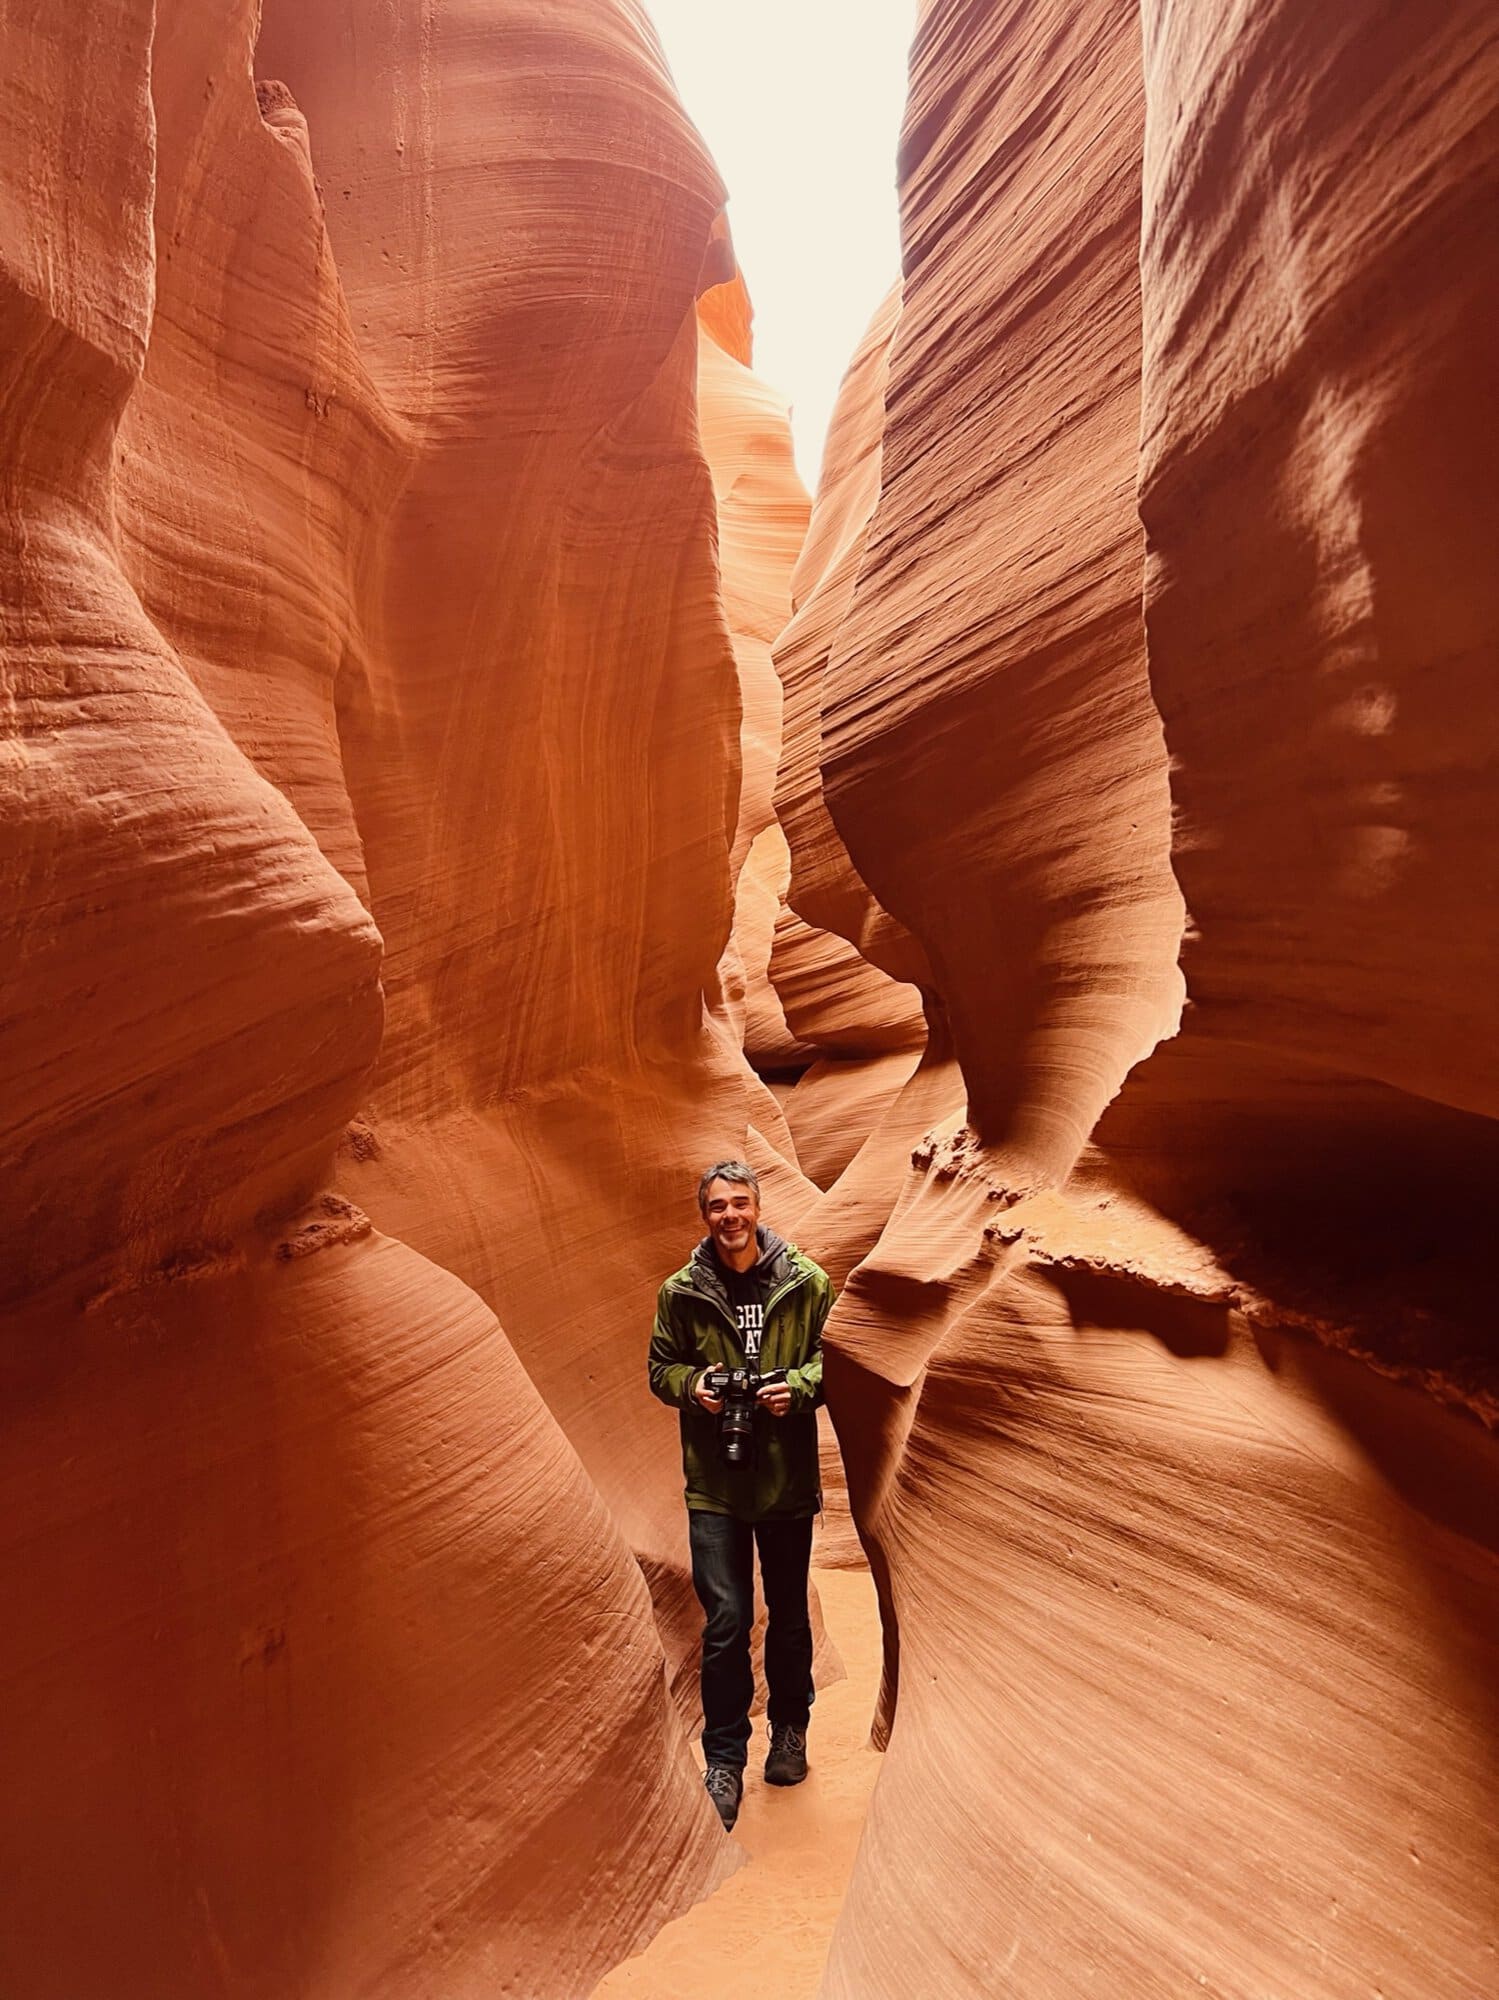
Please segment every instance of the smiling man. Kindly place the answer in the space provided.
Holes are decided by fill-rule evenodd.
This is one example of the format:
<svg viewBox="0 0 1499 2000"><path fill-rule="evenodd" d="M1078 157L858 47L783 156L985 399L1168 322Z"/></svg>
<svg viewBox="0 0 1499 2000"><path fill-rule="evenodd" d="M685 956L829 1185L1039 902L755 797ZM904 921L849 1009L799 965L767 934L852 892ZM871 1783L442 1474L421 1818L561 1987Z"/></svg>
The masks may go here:
<svg viewBox="0 0 1499 2000"><path fill-rule="evenodd" d="M693 1579L705 1616L701 1673L706 1787L727 1829L737 1820L750 1737L754 1681L750 1653L757 1548L768 1616L765 1653L770 1741L764 1776L771 1785L797 1785L807 1774L806 1738L813 1692L808 1582L814 1516L821 1506L816 1408L822 1399L821 1332L834 1296L827 1276L815 1263L760 1223L759 1183L752 1169L740 1160L710 1166L698 1185L699 1208L708 1231L685 1266L661 1286L648 1360L651 1392L679 1410Z"/></svg>

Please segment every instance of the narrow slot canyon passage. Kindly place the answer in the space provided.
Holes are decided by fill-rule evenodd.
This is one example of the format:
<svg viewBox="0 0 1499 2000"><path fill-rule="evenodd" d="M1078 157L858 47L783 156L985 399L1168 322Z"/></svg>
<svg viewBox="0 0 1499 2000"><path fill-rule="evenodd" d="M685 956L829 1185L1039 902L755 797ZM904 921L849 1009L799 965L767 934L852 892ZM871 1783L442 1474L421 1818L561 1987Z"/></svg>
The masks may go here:
<svg viewBox="0 0 1499 2000"><path fill-rule="evenodd" d="M809 1738L811 1761L808 1779L797 1789L776 1791L759 1778L765 1741L763 1719L757 1717L743 1805L733 1836L749 1860L707 1900L665 1926L641 1955L624 1962L594 1989L594 2000L695 2000L709 1983L728 2000L751 2000L770 1992L789 2000L815 2000L881 1758L870 1742L870 1722L881 1674L879 1615L873 1587L865 1571L818 1569L814 1560L812 1578L828 1633L841 1659L845 1676L818 1691Z"/></svg>
<svg viewBox="0 0 1499 2000"><path fill-rule="evenodd" d="M1484 2000L1499 1987L1499 1389L1489 1248L1499 1171L1496 493L1489 464L1499 72L1488 0L1378 10L1151 0L507 0L36 0L0 14L0 1585L0 1993L8 2000L1076 2000ZM811 1630L788 1617L777 1656L795 1708L813 1654L808 1777L770 1787L760 1700L732 1834L705 1784L695 1556L758 1524L794 1571L813 1498ZM755 1458L734 1467L709 1372L744 1365ZM714 1163L760 1207L725 1222L698 1187Z"/></svg>

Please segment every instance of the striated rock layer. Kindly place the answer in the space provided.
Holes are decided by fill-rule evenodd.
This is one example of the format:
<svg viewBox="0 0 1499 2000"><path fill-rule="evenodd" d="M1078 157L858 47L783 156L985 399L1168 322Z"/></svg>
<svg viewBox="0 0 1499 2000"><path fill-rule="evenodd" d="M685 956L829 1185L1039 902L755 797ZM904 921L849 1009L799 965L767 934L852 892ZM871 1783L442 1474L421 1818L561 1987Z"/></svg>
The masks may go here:
<svg viewBox="0 0 1499 2000"><path fill-rule="evenodd" d="M770 648L790 615L791 574L806 531L810 502L794 466L788 406L783 398L753 374L753 311L743 277L737 273L730 282L713 288L699 301L698 419L714 490L722 596L738 674L741 702L741 783L732 858L736 900L733 931L719 973L731 1031L758 1072L771 1074L804 1066L816 1053L793 1033L770 975L771 954L788 871L784 839L775 820L772 797L782 738L782 694ZM794 1145L778 1105L771 1115L777 1147L795 1161Z"/></svg>
<svg viewBox="0 0 1499 2000"><path fill-rule="evenodd" d="M1472 903L1498 877L1491 683L1482 663L1499 624L1499 585L1487 557L1498 512L1473 420L1491 394L1486 332L1499 302L1499 269L1484 223L1497 181L1492 140L1499 87L1487 11L1461 5L1366 32L1353 22L1305 23L1282 5L1237 35L1146 18L1147 143L1142 266L1148 293L1141 476L1151 677L1173 760L1177 868L1194 918L1184 957L1194 1003L1187 1035L1144 1070L1100 1134L1144 1191L1210 1241L1246 1295L1268 1294L1331 1340L1499 1418L1485 1238L1499 1171L1494 1013L1499 941ZM1287 69L1298 78L1295 100L1270 108ZM1220 177L1225 151L1243 164Z"/></svg>
<svg viewBox="0 0 1499 2000"><path fill-rule="evenodd" d="M741 717L714 556L713 493L695 429L696 293L728 271L719 186L633 4L288 6L220 10L116 0L73 18L47 8L1 24L7 142L0 168L0 573L7 708L3 960L6 1357L4 1865L10 1892L0 1983L14 1995L574 1993L723 1872L723 1839L679 1740L636 1549L650 1566L674 1663L688 1650L674 1427L630 1421L652 1285L693 1236L692 1179L703 1158L742 1147L759 1086L704 1005L729 928Z"/></svg>
<svg viewBox="0 0 1499 2000"><path fill-rule="evenodd" d="M928 1038L922 990L930 975L915 940L878 905L855 869L826 808L820 777L823 685L830 649L850 600L879 491L880 455L889 349L899 315L900 288L897 284L882 302L844 380L829 428L818 495L792 583L794 610L777 643L774 660L785 690L785 718L774 805L788 850L789 879L772 950L771 974L791 1022L819 1051L785 1101L805 1171L824 1189L837 1182L910 1077Z"/></svg>
<svg viewBox="0 0 1499 2000"><path fill-rule="evenodd" d="M1494 290L1491 26L1475 4L1372 22L1275 4L1213 17L1177 8L927 0L917 33L901 165L905 292L889 353L876 504L815 694L822 805L857 877L920 952L927 1012L960 1061L967 1106L942 1097L930 1057L806 1224L809 1245L855 1265L830 1327L829 1392L886 1618L885 1762L823 1990L853 2000L922 1993L1419 1999L1490 1989L1499 1859L1491 1811L1499 1600L1496 1382L1477 1232L1495 1189L1493 938L1464 902L1492 874L1492 698L1475 665L1493 635L1493 500L1473 456ZM797 901L798 829L820 813L806 747L782 768Z"/></svg>
<svg viewBox="0 0 1499 2000"><path fill-rule="evenodd" d="M884 1769L827 1971L826 1993L1426 2000L1492 1988L1499 1390L1482 1253L1496 1173L1492 932L1469 902L1493 876L1493 498L1477 450L1495 297L1492 26L1476 0L1369 20L1330 9L924 0L901 160L905 269L849 369L809 523L779 400L758 383L720 188L635 0L106 1L0 19L0 566L4 1347L1 1988L19 1996L575 1994L723 1874L725 1844L681 1742L698 1618L685 1573L675 1426L643 1399L640 1352L654 1284L694 1239L697 1169L741 1150L765 1169L769 1211L844 1281L827 1364L852 1506L885 1614ZM856 1559L837 1507L821 1560Z"/></svg>
<svg viewBox="0 0 1499 2000"><path fill-rule="evenodd" d="M389 1228L462 1277L493 1307L651 1577L672 1670L688 1680L699 1615L686 1577L678 1442L669 1415L632 1422L655 1287L695 1240L695 1179L705 1161L744 1149L751 1114L770 1120L732 1035L704 1012L731 922L741 703L715 559L716 503L696 424L697 294L734 273L716 177L632 6L453 5L430 34L420 7L366 20L354 5L266 6L257 62L288 86L312 127L330 238L370 372L413 438L413 464L385 521L366 595L370 647L348 663L339 734L386 952L387 1027L380 1064L340 1170L341 1186Z"/></svg>

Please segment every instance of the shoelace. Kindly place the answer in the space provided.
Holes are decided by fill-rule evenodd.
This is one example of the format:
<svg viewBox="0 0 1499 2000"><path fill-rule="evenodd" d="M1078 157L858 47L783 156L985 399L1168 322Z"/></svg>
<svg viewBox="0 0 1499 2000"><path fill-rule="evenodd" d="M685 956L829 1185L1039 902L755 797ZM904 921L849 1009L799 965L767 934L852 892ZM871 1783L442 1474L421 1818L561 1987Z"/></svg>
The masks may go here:
<svg viewBox="0 0 1499 2000"><path fill-rule="evenodd" d="M805 1748L806 1739L804 1734L790 1725L784 1725L772 1731L771 1742L771 1752L782 1750L798 1752Z"/></svg>
<svg viewBox="0 0 1499 2000"><path fill-rule="evenodd" d="M715 1767L707 1772L705 1778L705 1785L711 1794L716 1796L720 1793L732 1794L738 1791L738 1782L734 1773L726 1767Z"/></svg>

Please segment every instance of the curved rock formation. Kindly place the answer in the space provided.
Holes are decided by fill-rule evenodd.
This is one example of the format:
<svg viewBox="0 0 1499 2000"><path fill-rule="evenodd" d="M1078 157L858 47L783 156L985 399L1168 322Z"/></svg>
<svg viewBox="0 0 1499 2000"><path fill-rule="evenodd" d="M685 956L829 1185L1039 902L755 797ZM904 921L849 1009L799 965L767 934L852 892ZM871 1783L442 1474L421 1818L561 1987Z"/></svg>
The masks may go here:
<svg viewBox="0 0 1499 2000"><path fill-rule="evenodd" d="M1172 756L1177 868L1194 917L1184 957L1194 1003L1181 1045L1149 1063L1099 1134L1150 1198L1209 1241L1247 1299L1270 1299L1327 1339L1499 1419L1484 1240L1499 1163L1493 1012L1499 953L1492 925L1472 922L1469 884L1499 870L1485 651L1499 622L1499 591L1487 551L1498 514L1470 415L1488 391L1487 327L1499 302L1499 260L1453 249L1480 240L1497 175L1489 136L1497 97L1490 25L1482 7L1460 6L1365 33L1275 7L1236 37L1147 18L1148 139L1142 273L1159 310L1146 321L1141 509L1148 533L1146 611L1152 683ZM1295 109L1269 109L1284 69L1299 77ZM1262 124L1274 147L1263 155L1247 137ZM1290 211L1287 183L1309 190Z"/></svg>
<svg viewBox="0 0 1499 2000"><path fill-rule="evenodd" d="M879 496L889 357L900 315L901 287L898 282L882 301L844 379L829 427L822 473L807 535L792 581L794 615L778 639L774 659L785 688L786 715L774 806L794 857L790 906L809 923L850 940L867 961L895 978L920 984L930 975L915 941L881 909L854 867L827 810L822 781L824 681L830 654L850 605Z"/></svg>
<svg viewBox="0 0 1499 2000"><path fill-rule="evenodd" d="M267 8L252 86L252 15L122 0L66 23L47 11L8 23L3 217L5 646L11 718L4 993L10 1408L5 1459L7 1992L479 1993L501 1983L570 1996L722 1872L724 1849L666 1704L659 1639L630 1549L658 1550L668 1635L682 1598L673 1428L626 1422L654 1281L692 1234L691 1180L702 1157L742 1146L751 1083L702 1005L727 928L739 713L713 558L713 498L694 429L695 293L722 271L718 184L632 5ZM495 1303L609 1504L571 1451L495 1323ZM443 1266L375 1233L351 1197Z"/></svg>
<svg viewBox="0 0 1499 2000"><path fill-rule="evenodd" d="M698 418L715 493L721 586L738 675L742 710L740 795L731 864L736 886L734 928L720 971L732 1031L761 1075L803 1067L815 1054L792 1032L769 974L771 951L787 873L784 841L775 822L772 795L782 739L782 696L770 649L789 617L791 574L805 534L810 503L794 466L788 405L751 371L753 309L741 274L709 291L699 303ZM795 1163L795 1146L777 1106L770 1138Z"/></svg>
<svg viewBox="0 0 1499 2000"><path fill-rule="evenodd" d="M817 499L792 583L795 611L776 644L776 665L785 689L785 721L775 804L791 858L785 908L777 921L770 971L794 1029L820 1052L785 1102L804 1167L824 1189L838 1180L913 1072L927 1037L927 1025L918 985L930 975L914 940L880 908L853 866L826 808L821 783L823 681L832 644L851 598L878 493L888 353L900 309L899 284L881 303L844 379L830 425ZM840 1235L825 1226L825 1253Z"/></svg>
<svg viewBox="0 0 1499 2000"><path fill-rule="evenodd" d="M340 1185L386 1227L464 1278L496 1312L651 1579L672 1671L689 1681L699 1615L686 1578L678 1439L668 1416L632 1422L655 1287L695 1239L695 1181L704 1161L742 1150L750 1117L771 1118L732 1038L703 1012L731 919L741 703L715 564L715 499L696 421L697 294L733 275L719 183L634 7L590 1L399 9L369 23L353 4L266 5L257 61L289 87L312 127L330 239L368 370L409 437L413 461L383 523L363 599L373 643L345 660L339 738L367 860L372 908L386 938L387 1027L379 1068L340 1166Z"/></svg>
<svg viewBox="0 0 1499 2000"><path fill-rule="evenodd" d="M1276 5L1213 23L1158 9L1087 8L927 3L917 37L902 164L906 289L890 361L878 507L821 689L821 776L853 867L924 951L930 1009L949 1022L969 1101L920 1139L880 1241L853 1273L830 1328L830 1394L887 1617L886 1762L824 1984L828 1995L1066 1993L1385 1996L1484 1991L1492 1975L1494 1672L1499 1659L1495 1441L1441 1400L1495 1414L1474 1223L1496 1176L1483 1061L1467 1057L1492 1015L1491 939L1459 923L1450 896L1490 838L1471 818L1487 767L1472 646L1495 627L1489 567L1470 558L1492 525L1460 424L1476 398L1495 261L1473 233L1492 184L1477 134L1492 95L1476 6L1371 26ZM1176 1036L1176 875L1186 892L1188 1009ZM1429 1045L1419 995L1440 978L1442 1033Z"/></svg>
<svg viewBox="0 0 1499 2000"><path fill-rule="evenodd" d="M1495 302L1492 25L1478 0L1386 11L924 0L901 160L905 269L849 370L809 523L779 399L757 382L721 189L636 0L105 0L0 17L0 540L4 1403L0 1987L10 1996L573 1996L723 1875L728 1850L681 1741L698 1619L685 1573L675 1426L643 1398L641 1353L654 1285L694 1239L696 1171L729 1151L763 1165L772 1213L845 1281L827 1371L853 1508L885 1614L882 1775L826 1976L827 1995L1444 2000L1493 1986L1499 1468L1485 1229L1498 1176L1492 934L1467 905L1493 855L1494 500L1478 444ZM820 1559L855 1559L838 1510Z"/></svg>
<svg viewBox="0 0 1499 2000"><path fill-rule="evenodd" d="M919 938L946 1009L977 1122L1009 1154L1016 1187L1065 1174L1130 1063L1176 1025L1180 899L1167 864L1168 800L1159 722L1150 704L1139 610L1141 535L1132 497L1139 425L1139 59L1120 27L1127 9L1096 10L1085 22L1059 7L1048 35L1018 32L1014 8L929 8L917 43L904 159L905 288L890 358L879 497L853 599L834 643L823 689L821 762L831 814L880 904ZM1000 79L983 109L945 99L951 32L962 37L966 73ZM973 143L983 146L983 204L972 207ZM1051 112L1039 136L1021 121L1044 96Z"/></svg>

